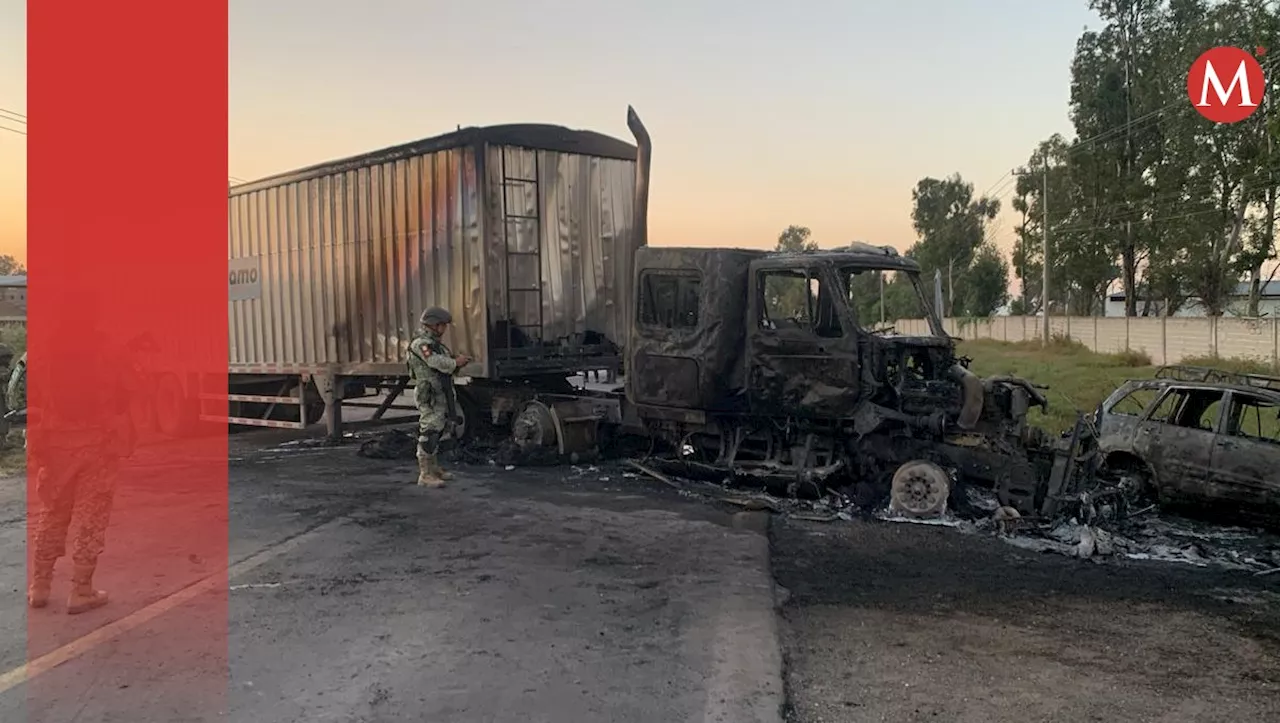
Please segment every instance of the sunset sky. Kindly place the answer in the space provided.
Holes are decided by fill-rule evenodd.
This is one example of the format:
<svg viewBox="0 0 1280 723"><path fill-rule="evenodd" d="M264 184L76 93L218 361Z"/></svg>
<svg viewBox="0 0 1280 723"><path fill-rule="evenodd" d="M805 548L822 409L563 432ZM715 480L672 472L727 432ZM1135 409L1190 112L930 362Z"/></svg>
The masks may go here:
<svg viewBox="0 0 1280 723"><path fill-rule="evenodd" d="M911 190L918 178L959 172L981 192L996 186L1007 206L1010 183L998 184L1009 169L1025 161L1036 143L1054 132L1068 133L1069 64L1076 39L1086 24L1098 25L1085 0L1041 0L1032 14L1025 0L814 0L785 4L738 0L619 2L615 0L369 0L231 0L229 176L248 179L452 130L457 126L539 121L594 130L630 140L624 110L634 104L655 139L649 238L653 244L769 246L789 223L810 226L818 243L828 246L859 240L905 248L915 240L909 219ZM0 252L25 258L25 137L0 130ZM0 109L26 114L25 1L0 0ZM1012 214L997 224L997 239L1006 250L1012 245Z"/></svg>

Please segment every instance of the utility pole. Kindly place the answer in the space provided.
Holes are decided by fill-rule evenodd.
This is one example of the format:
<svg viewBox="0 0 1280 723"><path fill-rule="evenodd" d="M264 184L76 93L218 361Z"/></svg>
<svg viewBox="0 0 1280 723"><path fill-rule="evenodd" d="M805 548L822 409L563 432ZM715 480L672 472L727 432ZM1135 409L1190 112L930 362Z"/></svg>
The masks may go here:
<svg viewBox="0 0 1280 723"><path fill-rule="evenodd" d="M1048 152L1046 148L1044 172L1042 207L1043 238L1042 289L1042 346L1047 346L1050 339L1049 301L1050 260L1049 247L1049 164Z"/></svg>

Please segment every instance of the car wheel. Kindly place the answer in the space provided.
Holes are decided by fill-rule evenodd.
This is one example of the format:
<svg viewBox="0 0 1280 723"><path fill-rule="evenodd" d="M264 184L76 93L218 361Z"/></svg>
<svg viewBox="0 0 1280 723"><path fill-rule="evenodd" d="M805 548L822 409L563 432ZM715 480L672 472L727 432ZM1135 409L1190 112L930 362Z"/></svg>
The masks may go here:
<svg viewBox="0 0 1280 723"><path fill-rule="evenodd" d="M1131 461L1121 465L1107 466L1102 477L1114 486L1120 514L1124 515L1140 509L1159 500L1159 491L1153 475L1144 465Z"/></svg>

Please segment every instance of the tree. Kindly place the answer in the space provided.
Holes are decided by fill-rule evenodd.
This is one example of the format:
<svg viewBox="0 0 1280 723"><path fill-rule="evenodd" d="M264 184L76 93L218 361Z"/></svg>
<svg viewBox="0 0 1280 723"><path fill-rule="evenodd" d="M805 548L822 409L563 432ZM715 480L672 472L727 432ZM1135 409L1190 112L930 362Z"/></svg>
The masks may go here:
<svg viewBox="0 0 1280 723"><path fill-rule="evenodd" d="M906 252L920 264L925 278L932 278L935 270L941 270L944 280L946 309L938 310L944 315L969 315L973 311L965 307L966 293L957 293L957 284L965 280L965 273L974 262L976 253L986 240L987 224L999 213L999 200L991 198L974 198L973 186L957 174L945 179L925 178L920 180L913 191L912 221L920 240ZM1007 283L1007 265L1005 269Z"/></svg>
<svg viewBox="0 0 1280 723"><path fill-rule="evenodd" d="M1090 0L1089 5L1106 23L1099 32L1085 32L1079 40L1072 66L1071 117L1080 142L1076 147L1095 155L1091 200L1096 203L1094 216L1097 230L1106 232L1111 252L1120 259L1122 281L1126 295L1126 315L1136 315L1138 269L1146 248L1143 231L1131 210L1149 196L1145 173L1158 144L1159 123L1137 122L1158 111L1158 80L1151 71L1157 58L1154 44L1161 15L1160 0Z"/></svg>
<svg viewBox="0 0 1280 723"><path fill-rule="evenodd" d="M781 252L810 252L818 249L818 244L810 239L811 233L810 228L794 225L790 225L779 235L775 250Z"/></svg>
<svg viewBox="0 0 1280 723"><path fill-rule="evenodd" d="M991 316L1009 300L1008 290L1009 274L1008 264L993 243L987 242L978 249L970 266L965 273L963 307L967 316Z"/></svg>
<svg viewBox="0 0 1280 723"><path fill-rule="evenodd" d="M1245 308L1230 310L1256 316L1265 267L1277 262L1276 210L1280 187L1280 115L1274 108L1278 92L1276 64L1266 74L1271 84L1260 109L1246 122L1216 125L1201 117L1187 101L1187 69L1208 46L1280 48L1280 16L1271 0L1087 0L1104 22L1102 29L1081 34L1071 65L1070 112L1075 139L1052 138L1040 144L1019 176L1012 207L1021 215L1011 266L1021 281L1019 309L1032 313L1042 305L1041 275L1046 161L1051 273L1050 302L1071 313L1093 313L1117 277L1126 295L1126 314L1172 313L1190 300L1198 300L1211 315L1227 312L1241 278L1248 278L1249 302Z"/></svg>
<svg viewBox="0 0 1280 723"><path fill-rule="evenodd" d="M771 308L791 318L806 318L809 314L809 284L803 276L787 277L778 275L773 277L764 290L766 300ZM780 234L774 251L783 252L800 253L816 251L818 247L816 243L810 239L811 233L809 228L791 224Z"/></svg>
<svg viewBox="0 0 1280 723"><path fill-rule="evenodd" d="M23 264L17 261L15 257L6 254L0 256L0 275L22 275L26 274L26 270Z"/></svg>

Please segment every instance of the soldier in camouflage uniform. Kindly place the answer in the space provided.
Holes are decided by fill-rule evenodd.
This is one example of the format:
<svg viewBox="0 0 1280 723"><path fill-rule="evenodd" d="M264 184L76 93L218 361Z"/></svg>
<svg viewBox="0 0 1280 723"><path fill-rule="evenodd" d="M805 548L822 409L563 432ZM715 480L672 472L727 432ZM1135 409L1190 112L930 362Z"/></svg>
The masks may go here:
<svg viewBox="0 0 1280 723"><path fill-rule="evenodd" d="M26 387L27 355L25 351L18 360L9 376L5 397L7 407L10 411L26 409ZM25 448L25 438L26 434L24 428L23 435Z"/></svg>
<svg viewBox="0 0 1280 723"><path fill-rule="evenodd" d="M14 360L14 352L8 345L0 344L0 373L3 373L6 383L13 373L11 366ZM2 421L0 425L0 446L7 446L12 425L7 421ZM7 405L8 396L6 393L0 401L0 415L6 415L13 409Z"/></svg>
<svg viewBox="0 0 1280 723"><path fill-rule="evenodd" d="M418 439L419 485L429 487L440 487L452 476L443 471L437 461L440 440L447 429L458 421L458 406L452 378L471 361L466 355L453 355L441 339L452 319L450 313L444 309L434 306L423 313L420 320L424 331L410 343L407 360L410 375L415 385L415 401L420 414Z"/></svg>
<svg viewBox="0 0 1280 723"><path fill-rule="evenodd" d="M18 360L9 376L6 392L6 402L10 410L26 408L26 378L27 356L25 351Z"/></svg>
<svg viewBox="0 0 1280 723"><path fill-rule="evenodd" d="M32 579L27 600L32 608L43 608L48 604L56 561L67 554L68 537L74 522L75 530L71 552L73 565L72 588L67 604L68 614L79 614L107 604L107 593L94 589L92 582L98 559L104 548L120 462L132 454L132 422L129 415L128 380L91 379L73 395L45 396L39 410L42 433L32 456L37 470L35 490L41 506L35 521ZM83 394L103 395L92 407L113 410L113 419L84 419L73 400ZM10 397L25 404L25 376L15 384L11 379ZM25 357L18 368L25 370Z"/></svg>

